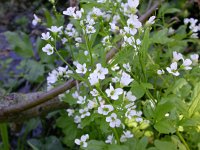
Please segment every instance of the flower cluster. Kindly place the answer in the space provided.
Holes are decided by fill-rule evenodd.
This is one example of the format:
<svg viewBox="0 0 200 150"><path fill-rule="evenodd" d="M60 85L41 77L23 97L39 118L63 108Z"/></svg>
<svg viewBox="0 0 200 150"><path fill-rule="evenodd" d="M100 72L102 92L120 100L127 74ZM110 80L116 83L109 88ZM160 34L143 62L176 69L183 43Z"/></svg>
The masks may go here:
<svg viewBox="0 0 200 150"><path fill-rule="evenodd" d="M179 69L187 70L191 70L193 68L191 67L197 65L199 56L198 54L192 54L191 53L190 58L186 58L185 60L182 54L175 51L173 53L173 58L172 62L169 67L166 67L167 72L175 76L179 76L180 74ZM162 68L161 70L157 70L157 74L160 75L165 73L165 72ZM179 67L178 69L178 63L179 65L180 61L182 62Z"/></svg>
<svg viewBox="0 0 200 150"><path fill-rule="evenodd" d="M185 18L184 20L184 24L187 24L185 25L189 24L189 29L190 29L192 33L191 37L194 38L198 38L198 31L200 31L200 22L198 25L197 22L198 24L198 19L190 18Z"/></svg>
<svg viewBox="0 0 200 150"><path fill-rule="evenodd" d="M120 0L114 0L114 9L108 7L94 7L87 11L83 9L78 10L74 7L68 7L62 14L69 16L73 23L69 23L65 26L51 26L46 33L42 33L42 39L48 43L42 49L47 55L51 55L55 52L62 58L55 44L58 40L69 49L73 60L72 66L68 66L73 70L73 72L66 67L59 67L51 72L47 78L48 89L51 89L57 82L65 80L70 76L80 80L73 89L64 94L71 96L75 103L69 103L72 107L66 110L70 118L77 128L82 131L88 127L90 123L95 125L102 133L104 142L109 144L124 143L130 139L143 135L153 135L145 131L149 126L151 122L145 118L142 110L144 104L142 100L147 98L152 99L151 92L148 91L148 79L146 79L145 72L141 69L142 63L138 61L139 67L135 67L129 58L119 62L113 59L107 63L105 57L107 50L116 46L117 42L115 34L120 35L122 46L120 50L129 49L133 51L134 56L142 57L140 51L142 41L145 31L149 31L151 25L155 23L155 16L150 17L148 21L142 25L136 13L138 10L139 0L129 0L125 3ZM174 51L172 63L165 69L157 70L157 74L161 75L167 72L175 76L179 76L182 70L191 70L194 66L198 64L199 54L192 54L189 58L185 58L182 54ZM83 148L88 147L89 134L84 134L79 139L75 139L75 143ZM192 32L196 33L199 28L196 24L197 22L190 19L185 21L185 23L190 23ZM113 1L109 0L98 0L99 6L106 5L110 6ZM136 87L143 89L137 93L134 89L135 83L139 83ZM156 107L157 99L154 104L151 105L153 110ZM119 9L121 12L114 12L115 9ZM62 94L62 99L66 98ZM91 134L89 138L94 138ZM141 132L139 136L137 132ZM124 18L121 17L123 13ZM99 42L97 45L95 42Z"/></svg>
<svg viewBox="0 0 200 150"><path fill-rule="evenodd" d="M68 66L64 67L59 67L55 69L51 72L49 74L47 78L47 89L49 90L53 88L55 83L59 81L65 81L68 77L69 79L70 74L74 73L72 71L68 69Z"/></svg>

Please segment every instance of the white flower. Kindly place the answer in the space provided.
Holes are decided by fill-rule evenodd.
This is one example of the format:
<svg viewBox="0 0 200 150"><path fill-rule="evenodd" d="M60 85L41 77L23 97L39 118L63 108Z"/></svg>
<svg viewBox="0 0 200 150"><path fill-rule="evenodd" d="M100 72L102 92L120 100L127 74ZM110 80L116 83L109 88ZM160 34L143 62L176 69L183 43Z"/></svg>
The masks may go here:
<svg viewBox="0 0 200 150"><path fill-rule="evenodd" d="M47 55L52 55L54 51L54 49L50 44L46 44L45 47L42 48L42 51L47 53Z"/></svg>
<svg viewBox="0 0 200 150"><path fill-rule="evenodd" d="M74 13L73 14L74 19L81 19L82 15L82 14L84 11L82 7L80 11L77 11Z"/></svg>
<svg viewBox="0 0 200 150"><path fill-rule="evenodd" d="M40 34L42 35L41 39L45 40L49 40L51 37L49 32L45 33Z"/></svg>
<svg viewBox="0 0 200 150"><path fill-rule="evenodd" d="M120 81L120 85L123 86L121 87L128 86L133 80L130 75L123 71L122 74Z"/></svg>
<svg viewBox="0 0 200 150"><path fill-rule="evenodd" d="M84 104L86 99L86 96L82 97L83 96L78 96L78 99L77 104Z"/></svg>
<svg viewBox="0 0 200 150"><path fill-rule="evenodd" d="M129 131L123 131L124 134L120 137L120 142L126 142L128 138L132 138L133 136L133 134Z"/></svg>
<svg viewBox="0 0 200 150"><path fill-rule="evenodd" d="M110 70L115 71L120 69L121 68L117 65L119 64L116 64L110 68L112 69Z"/></svg>
<svg viewBox="0 0 200 150"><path fill-rule="evenodd" d="M177 62L174 62L170 65L171 66L166 68L167 71L175 76L179 76L180 74L177 70Z"/></svg>
<svg viewBox="0 0 200 150"><path fill-rule="evenodd" d="M77 73L80 73L84 74L88 71L87 70L85 62L83 65L78 63L79 64L76 64L77 69L76 70Z"/></svg>
<svg viewBox="0 0 200 150"><path fill-rule="evenodd" d="M181 53L177 53L175 50L173 53L173 61L180 61L178 60L183 59L183 57Z"/></svg>
<svg viewBox="0 0 200 150"><path fill-rule="evenodd" d="M128 18L127 23L128 27L124 27L124 30L128 33L134 36L137 32L137 29L142 27L142 23L139 21L138 16L134 15L131 15L129 19Z"/></svg>
<svg viewBox="0 0 200 150"><path fill-rule="evenodd" d="M136 111L132 109L128 109L126 113L125 114L126 117L130 119L134 116L138 115L137 114L137 112Z"/></svg>
<svg viewBox="0 0 200 150"><path fill-rule="evenodd" d="M168 34L171 35L175 33L175 31L171 26L168 31Z"/></svg>
<svg viewBox="0 0 200 150"><path fill-rule="evenodd" d="M104 115L109 115L107 114L114 110L114 107L111 105L102 105L98 107L98 113Z"/></svg>
<svg viewBox="0 0 200 150"><path fill-rule="evenodd" d="M39 17L38 18L36 14L32 15L34 16L34 19L32 21L32 25L35 26L40 22L41 22L41 19Z"/></svg>
<svg viewBox="0 0 200 150"><path fill-rule="evenodd" d="M113 32L115 32L119 30L119 29L118 25L117 27L115 23L109 23L110 27L110 30Z"/></svg>
<svg viewBox="0 0 200 150"><path fill-rule="evenodd" d="M54 33L61 32L61 31L63 27L63 26L58 27L56 26L51 26L51 28L47 28L48 30Z"/></svg>
<svg viewBox="0 0 200 150"><path fill-rule="evenodd" d="M147 25L151 25L155 23L155 19L156 17L155 16L151 16L147 22L146 23Z"/></svg>
<svg viewBox="0 0 200 150"><path fill-rule="evenodd" d="M89 25L87 25L86 28L86 33L88 34L92 34L96 32L96 30L93 26Z"/></svg>
<svg viewBox="0 0 200 150"><path fill-rule="evenodd" d="M55 70L54 70L50 73L49 74L47 78L47 82L49 86L49 84L54 84L58 79L58 72Z"/></svg>
<svg viewBox="0 0 200 150"><path fill-rule="evenodd" d="M74 118L74 122L78 124L79 123L81 122L81 117L76 115Z"/></svg>
<svg viewBox="0 0 200 150"><path fill-rule="evenodd" d="M124 69L128 72L131 72L131 67L129 63L125 64L123 64Z"/></svg>
<svg viewBox="0 0 200 150"><path fill-rule="evenodd" d="M81 43L82 42L82 38L81 37L77 37L76 36L75 41Z"/></svg>
<svg viewBox="0 0 200 150"><path fill-rule="evenodd" d="M191 60L195 63L194 64L198 63L199 55L197 54L194 54L190 55Z"/></svg>
<svg viewBox="0 0 200 150"><path fill-rule="evenodd" d="M75 139L75 143L78 145L82 146L83 147L87 147L88 145L88 143L86 142L89 138L89 135L87 134L83 135L82 135L80 139Z"/></svg>
<svg viewBox="0 0 200 150"><path fill-rule="evenodd" d="M118 77L114 77L113 79L112 77L112 82L116 83L120 81L120 78Z"/></svg>
<svg viewBox="0 0 200 150"><path fill-rule="evenodd" d="M61 40L63 45L64 44L69 41L66 39L68 38L62 38Z"/></svg>
<svg viewBox="0 0 200 150"><path fill-rule="evenodd" d="M90 53L87 51L88 50L84 51L84 55L86 56Z"/></svg>
<svg viewBox="0 0 200 150"><path fill-rule="evenodd" d="M116 143L116 139L115 141L114 138L113 133L112 135L108 135L106 140L105 143L112 144L114 140L114 143Z"/></svg>
<svg viewBox="0 0 200 150"><path fill-rule="evenodd" d="M97 3L105 3L107 1L105 0L97 0Z"/></svg>
<svg viewBox="0 0 200 150"><path fill-rule="evenodd" d="M157 74L160 75L164 74L165 72L162 68L161 70L157 70Z"/></svg>
<svg viewBox="0 0 200 150"><path fill-rule="evenodd" d="M73 94L72 92L72 96L74 99L78 99L79 95L77 91L76 90Z"/></svg>
<svg viewBox="0 0 200 150"><path fill-rule="evenodd" d="M129 101L134 102L137 98L133 95L131 91L130 91L126 93L126 97Z"/></svg>
<svg viewBox="0 0 200 150"><path fill-rule="evenodd" d="M91 26L95 25L95 22L93 18L88 17L86 20L86 23Z"/></svg>
<svg viewBox="0 0 200 150"><path fill-rule="evenodd" d="M101 41L104 46L107 46L105 45L110 44L110 36L106 36L101 40L103 41Z"/></svg>
<svg viewBox="0 0 200 150"><path fill-rule="evenodd" d="M135 40L133 36L130 37L124 36L124 42L125 42L130 45L133 46L135 45Z"/></svg>
<svg viewBox="0 0 200 150"><path fill-rule="evenodd" d="M184 68L183 69L187 70L191 70L193 68L189 66L192 65L192 61L189 59L185 59L184 61L183 59L183 64L180 66Z"/></svg>
<svg viewBox="0 0 200 150"><path fill-rule="evenodd" d="M92 100L94 101L88 100L88 104L87 105L88 109L92 109L98 106L98 104L96 100L97 99Z"/></svg>
<svg viewBox="0 0 200 150"><path fill-rule="evenodd" d="M94 70L94 74L95 72L99 80L100 78L101 80L105 79L105 75L108 74L108 69L107 68L103 68L101 64L99 63L97 64L96 65L96 69Z"/></svg>
<svg viewBox="0 0 200 150"><path fill-rule="evenodd" d="M91 85L95 85L99 83L99 79L96 73L91 73L88 78L89 81Z"/></svg>
<svg viewBox="0 0 200 150"><path fill-rule="evenodd" d="M99 8L93 7L92 14L93 14L97 16L103 16L104 14Z"/></svg>
<svg viewBox="0 0 200 150"><path fill-rule="evenodd" d="M73 116L73 115L75 111L74 109L67 109L66 111L68 112L68 116Z"/></svg>
<svg viewBox="0 0 200 150"><path fill-rule="evenodd" d="M95 97L99 95L99 92L95 89L94 89L91 91L90 92L92 95L93 96Z"/></svg>
<svg viewBox="0 0 200 150"><path fill-rule="evenodd" d="M128 0L128 3L129 7L136 8L137 8L139 4L139 0Z"/></svg>
<svg viewBox="0 0 200 150"><path fill-rule="evenodd" d="M83 108L85 109L80 109L79 112L81 114L81 118L85 118L86 116L90 116L90 112L89 112L88 108Z"/></svg>
<svg viewBox="0 0 200 150"><path fill-rule="evenodd" d="M73 16L75 11L76 7L69 7L69 9L68 7L66 11L63 11L63 13L64 15Z"/></svg>
<svg viewBox="0 0 200 150"><path fill-rule="evenodd" d="M106 117L106 122L109 122L109 124L111 128L120 127L121 123L121 120L118 119L116 114L114 113L113 113L108 117Z"/></svg>
<svg viewBox="0 0 200 150"><path fill-rule="evenodd" d="M116 100L119 98L119 94L120 96L123 92L123 89L120 88L114 89L112 85L110 83L110 89L106 89L106 91L104 92L106 92L108 97L111 97L111 99Z"/></svg>

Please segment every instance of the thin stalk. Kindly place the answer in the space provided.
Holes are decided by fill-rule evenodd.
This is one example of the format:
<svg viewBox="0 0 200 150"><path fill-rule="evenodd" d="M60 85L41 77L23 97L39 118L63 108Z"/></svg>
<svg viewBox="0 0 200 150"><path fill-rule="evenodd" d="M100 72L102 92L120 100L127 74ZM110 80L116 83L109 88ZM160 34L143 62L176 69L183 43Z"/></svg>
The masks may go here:
<svg viewBox="0 0 200 150"><path fill-rule="evenodd" d="M7 124L6 123L2 123L1 125L0 123L0 128L2 140L3 144L4 150L9 150L9 142L8 137Z"/></svg>
<svg viewBox="0 0 200 150"><path fill-rule="evenodd" d="M72 49L71 40L69 44L70 46L70 52L73 60L75 60L75 59Z"/></svg>
<svg viewBox="0 0 200 150"><path fill-rule="evenodd" d="M114 127L113 130L115 137L117 141L117 144L120 144L120 141L118 133L116 129Z"/></svg>
<svg viewBox="0 0 200 150"><path fill-rule="evenodd" d="M89 40L87 35L86 34L85 32L84 35L84 36L86 44L87 49L89 52L91 62L91 66L93 66L93 60L91 48L89 44Z"/></svg>
<svg viewBox="0 0 200 150"><path fill-rule="evenodd" d="M105 100L110 104L112 103L110 101L100 88L97 86L96 87L98 92L100 92L100 93Z"/></svg>
<svg viewBox="0 0 200 150"><path fill-rule="evenodd" d="M191 150L190 149L187 143L183 137L178 130L177 132L176 130L176 133L186 148L187 150Z"/></svg>

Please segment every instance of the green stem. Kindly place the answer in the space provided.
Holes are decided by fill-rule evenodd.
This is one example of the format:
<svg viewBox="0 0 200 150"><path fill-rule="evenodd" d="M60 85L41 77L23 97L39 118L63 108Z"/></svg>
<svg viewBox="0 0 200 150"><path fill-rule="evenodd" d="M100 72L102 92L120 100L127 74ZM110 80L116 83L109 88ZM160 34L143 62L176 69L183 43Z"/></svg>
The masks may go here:
<svg viewBox="0 0 200 150"><path fill-rule="evenodd" d="M75 58L72 50L71 40L69 44L70 46L70 52L73 60L74 62Z"/></svg>
<svg viewBox="0 0 200 150"><path fill-rule="evenodd" d="M113 130L115 137L117 141L117 144L120 144L120 141L118 133L116 129L114 127Z"/></svg>
<svg viewBox="0 0 200 150"><path fill-rule="evenodd" d="M100 88L97 86L96 87L98 92L100 92L101 96L110 104L112 103L110 101Z"/></svg>
<svg viewBox="0 0 200 150"><path fill-rule="evenodd" d="M146 73L145 74L144 62L143 64L144 60L142 60L142 53L140 53L139 60L139 61L141 65L142 72L144 79L145 82L147 82ZM143 62L142 63L142 61L143 61Z"/></svg>
<svg viewBox="0 0 200 150"><path fill-rule="evenodd" d="M8 137L7 124L5 123L4 123L0 124L1 138L2 136L2 138L4 150L9 150L9 142Z"/></svg>
<svg viewBox="0 0 200 150"><path fill-rule="evenodd" d="M177 132L176 130L176 133L182 142L185 146L187 150L191 150L190 149L187 143L178 130Z"/></svg>
<svg viewBox="0 0 200 150"><path fill-rule="evenodd" d="M87 49L89 52L91 62L91 66L93 66L93 60L91 48L89 44L89 40L87 35L86 34L85 32L84 35L84 36L86 44Z"/></svg>

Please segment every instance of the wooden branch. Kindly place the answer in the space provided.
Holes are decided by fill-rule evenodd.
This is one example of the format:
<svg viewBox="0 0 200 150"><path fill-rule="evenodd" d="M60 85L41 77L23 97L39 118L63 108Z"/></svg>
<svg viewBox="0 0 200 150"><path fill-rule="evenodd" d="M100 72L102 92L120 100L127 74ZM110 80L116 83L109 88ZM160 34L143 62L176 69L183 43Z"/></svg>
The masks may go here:
<svg viewBox="0 0 200 150"><path fill-rule="evenodd" d="M49 91L44 93L38 92L34 93L24 94L13 93L0 99L0 122L10 121L11 122L19 120L24 120L33 117L48 113L48 112L59 109L66 108L69 106L58 100L57 96L72 88L76 85L76 80L72 79L70 80L69 80L65 83ZM161 3L161 1L156 1L152 7L143 15L139 18L141 22L145 22ZM121 45L121 41L120 43L119 41L118 48L114 48L109 51L106 56L106 61L109 61L118 51Z"/></svg>

